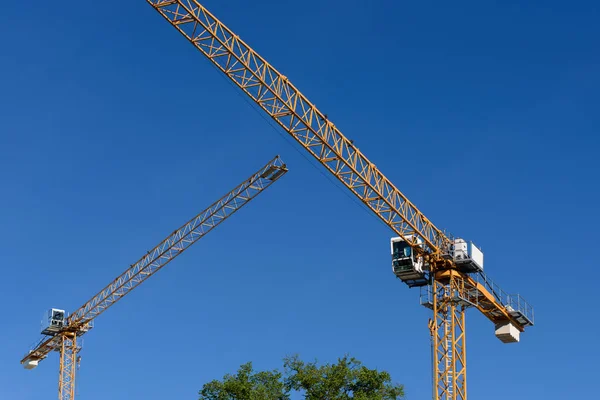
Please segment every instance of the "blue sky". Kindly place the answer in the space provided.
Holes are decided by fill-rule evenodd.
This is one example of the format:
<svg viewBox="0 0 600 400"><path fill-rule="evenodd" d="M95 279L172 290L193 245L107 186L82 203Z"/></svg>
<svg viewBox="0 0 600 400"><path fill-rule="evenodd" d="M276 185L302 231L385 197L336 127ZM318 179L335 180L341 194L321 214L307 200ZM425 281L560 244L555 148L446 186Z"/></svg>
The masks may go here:
<svg viewBox="0 0 600 400"><path fill-rule="evenodd" d="M390 230L360 207L278 133L185 40L144 1L107 0L102 2L7 2L0 16L0 179L0 241L3 255L0 299L6 308L0 335L0 398L24 400L55 397L59 357L54 353L34 371L24 371L18 361L38 335L41 316L50 306L74 310L170 232L279 153L288 164L291 173L97 320L95 329L85 336L78 389L79 399L194 399L202 384L252 360L259 369L277 368L287 353L328 363L348 352L369 366L388 370L396 381L404 383L410 400L431 398L428 310L418 305L418 290L410 290L392 276L389 253ZM520 293L536 307L536 326L523 334L519 345L504 345L495 338L492 324L472 309L467 315L469 390L472 399L586 398L597 393L594 367L597 360L594 280L587 277L598 266L591 253L597 248L599 152L600 12L597 2L422 2L331 0L281 1L206 0L204 4L299 87L437 226L479 243L485 252L487 273L508 291Z"/></svg>

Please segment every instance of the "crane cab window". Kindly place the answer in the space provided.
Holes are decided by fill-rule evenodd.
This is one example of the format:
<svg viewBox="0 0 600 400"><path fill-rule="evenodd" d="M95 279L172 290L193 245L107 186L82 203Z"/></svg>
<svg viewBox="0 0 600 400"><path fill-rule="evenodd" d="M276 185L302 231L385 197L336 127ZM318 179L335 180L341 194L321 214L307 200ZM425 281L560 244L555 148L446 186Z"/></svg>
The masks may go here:
<svg viewBox="0 0 600 400"><path fill-rule="evenodd" d="M403 241L393 242L393 257L394 259L403 258L410 258L412 255L412 249L407 242Z"/></svg>

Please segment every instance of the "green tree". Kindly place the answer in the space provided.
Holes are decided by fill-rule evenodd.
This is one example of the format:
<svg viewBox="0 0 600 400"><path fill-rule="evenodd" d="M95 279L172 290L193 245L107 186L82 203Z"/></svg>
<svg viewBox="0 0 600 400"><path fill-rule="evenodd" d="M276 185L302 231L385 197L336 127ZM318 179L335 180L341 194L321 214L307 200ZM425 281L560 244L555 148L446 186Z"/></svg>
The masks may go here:
<svg viewBox="0 0 600 400"><path fill-rule="evenodd" d="M200 400L288 400L289 396L283 382L281 373L276 371L268 371L254 372L251 362L241 365L236 375L226 374L222 381L214 380L204 385L200 393Z"/></svg>
<svg viewBox="0 0 600 400"><path fill-rule="evenodd" d="M384 371L380 372L375 369L369 369L356 359L347 356L340 358L336 364L327 364L319 367L316 363L305 363L296 356L284 359L286 389L300 391L304 394L305 400L347 400L351 399L360 400L396 400L404 397L404 389L402 385L392 383L389 373Z"/></svg>
<svg viewBox="0 0 600 400"><path fill-rule="evenodd" d="M200 392L200 400L290 400L290 392L299 392L307 400L398 400L404 398L404 389L402 385L392 383L389 373L365 367L357 359L346 356L337 360L336 364L327 364L320 366L315 362L309 363L300 360L298 356L284 358L284 373L273 371L254 372L251 363L243 364L235 375L226 374L222 381L215 380L205 384Z"/></svg>

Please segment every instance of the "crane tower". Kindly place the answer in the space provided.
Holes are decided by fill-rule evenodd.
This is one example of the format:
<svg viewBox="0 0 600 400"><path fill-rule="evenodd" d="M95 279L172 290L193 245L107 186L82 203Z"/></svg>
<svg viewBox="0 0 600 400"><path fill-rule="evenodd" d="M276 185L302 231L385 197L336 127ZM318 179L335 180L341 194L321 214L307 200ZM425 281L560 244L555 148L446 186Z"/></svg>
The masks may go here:
<svg viewBox="0 0 600 400"><path fill-rule="evenodd" d="M50 309L41 332L43 336L37 343L20 361L26 369L33 369L54 350L60 353L58 400L71 400L75 398L75 375L81 337L92 328L95 318L105 311L147 279L158 271L200 239L227 219L271 185L287 172L287 167L277 156L221 198L186 223L149 251L113 281L80 307L68 316L63 309Z"/></svg>
<svg viewBox="0 0 600 400"><path fill-rule="evenodd" d="M533 309L519 295L508 295L490 280L483 270L483 253L469 241L448 235L433 224L322 112L283 75L208 10L198 0L145 0L217 68L320 163L392 230L395 236L392 240L392 270L397 277L410 287L421 287L421 304L433 310L433 317L428 323L434 349L433 370L434 381L433 400L467 400L466 367L465 313L466 308L476 308L494 324L496 336L505 343L516 343L526 327L533 325Z"/></svg>

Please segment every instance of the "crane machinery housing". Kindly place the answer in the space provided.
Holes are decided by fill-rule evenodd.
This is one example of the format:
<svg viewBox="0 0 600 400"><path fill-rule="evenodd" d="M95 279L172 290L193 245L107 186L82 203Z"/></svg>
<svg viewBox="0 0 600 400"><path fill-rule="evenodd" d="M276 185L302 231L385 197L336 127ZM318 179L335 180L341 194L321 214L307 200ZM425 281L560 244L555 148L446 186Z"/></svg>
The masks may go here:
<svg viewBox="0 0 600 400"><path fill-rule="evenodd" d="M26 369L33 369L54 350L60 353L58 400L73 400L75 396L76 361L81 348L80 338L92 328L95 318L105 311L147 279L153 275L197 241L219 225L270 186L287 172L287 168L280 158L277 156L221 198L176 230L141 258L113 281L80 307L69 315L64 310L53 308L48 311L41 331L42 337L37 343L20 361Z"/></svg>
<svg viewBox="0 0 600 400"><path fill-rule="evenodd" d="M395 275L408 286L421 288L421 304L433 310L433 318L428 321L433 350L433 400L465 400L467 396L465 326L465 309L476 308L494 324L496 336L505 343L518 342L522 331L534 322L532 307L518 295L509 295L489 279L483 270L483 254L477 246L461 238L455 238L436 227L322 112L283 75L208 10L198 0L145 0L260 108L267 114L392 230L395 235L391 240L392 268Z"/></svg>

